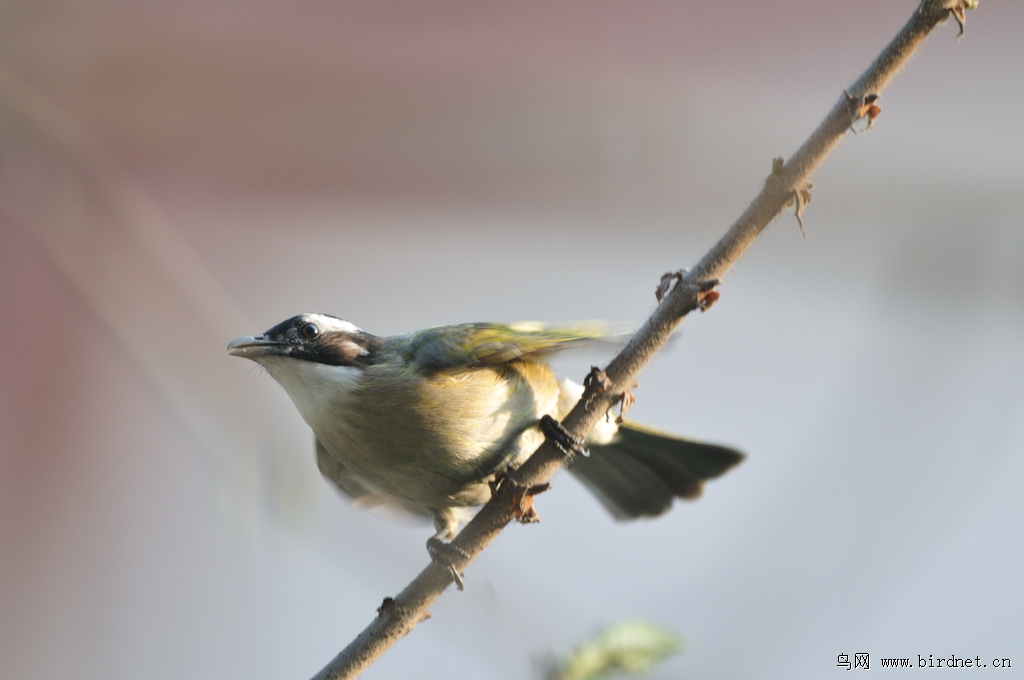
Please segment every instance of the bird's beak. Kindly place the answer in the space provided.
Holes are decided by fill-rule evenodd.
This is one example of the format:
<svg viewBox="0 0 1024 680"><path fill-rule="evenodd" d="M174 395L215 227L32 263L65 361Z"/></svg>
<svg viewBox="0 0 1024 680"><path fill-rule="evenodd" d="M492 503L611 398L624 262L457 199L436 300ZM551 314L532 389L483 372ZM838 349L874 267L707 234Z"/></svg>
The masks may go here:
<svg viewBox="0 0 1024 680"><path fill-rule="evenodd" d="M264 335L256 336L244 336L234 339L228 344L227 349L229 354L245 358L255 359L256 357L277 354L281 354L281 348L287 344L270 340Z"/></svg>

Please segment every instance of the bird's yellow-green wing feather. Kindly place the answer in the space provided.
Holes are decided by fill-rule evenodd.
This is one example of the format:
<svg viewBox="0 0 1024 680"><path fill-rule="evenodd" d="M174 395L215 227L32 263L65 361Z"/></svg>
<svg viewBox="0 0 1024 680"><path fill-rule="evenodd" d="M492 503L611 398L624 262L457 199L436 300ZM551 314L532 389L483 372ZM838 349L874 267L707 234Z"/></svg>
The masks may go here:
<svg viewBox="0 0 1024 680"><path fill-rule="evenodd" d="M524 324L505 325L493 323L469 323L460 325L438 326L407 334L402 339L400 350L406 360L425 370L441 370L450 368L499 365L517 359L538 358L543 355L577 346L607 337L606 329L597 324L566 327L547 327L536 324Z"/></svg>

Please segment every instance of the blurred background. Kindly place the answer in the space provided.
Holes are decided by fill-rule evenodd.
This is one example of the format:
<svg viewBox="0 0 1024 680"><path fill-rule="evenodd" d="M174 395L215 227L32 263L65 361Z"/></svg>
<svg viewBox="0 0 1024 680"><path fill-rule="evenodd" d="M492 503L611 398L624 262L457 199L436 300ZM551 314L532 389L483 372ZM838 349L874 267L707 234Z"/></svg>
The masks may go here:
<svg viewBox="0 0 1024 680"><path fill-rule="evenodd" d="M916 0L889 3L609 2L133 2L127 1L0 3L0 676L20 678L267 678L309 678L337 653L426 563L427 528L355 510L317 475L310 433L280 388L252 364L227 356L226 343L304 311L334 312L379 335L462 321L609 319L637 324L651 311L659 275L695 263L757 194L774 156L789 156L913 11ZM365 678L537 677L541 661L621 618L645 618L688 638L690 650L652 672L650 678L819 678L834 671L840 653L890 657L1008 658L1023 667L1024 379L1024 90L1020 86L1022 3L982 1L958 44L954 21L940 28L884 93L876 129L847 139L818 172L803 239L791 214L777 219L725 280L713 312L688 318L677 341L645 370L631 417L649 425L743 448L747 462L658 520L618 525L565 473L539 501L540 526L512 526L467 572L465 593L446 592L427 621L365 674ZM591 351L558 359L558 368L578 379L608 356Z"/></svg>

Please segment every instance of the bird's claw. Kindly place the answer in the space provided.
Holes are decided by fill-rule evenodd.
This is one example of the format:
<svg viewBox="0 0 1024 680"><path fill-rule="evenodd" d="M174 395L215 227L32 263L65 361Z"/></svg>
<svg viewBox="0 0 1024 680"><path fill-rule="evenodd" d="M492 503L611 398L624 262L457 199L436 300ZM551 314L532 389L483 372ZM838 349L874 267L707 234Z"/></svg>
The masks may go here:
<svg viewBox="0 0 1024 680"><path fill-rule="evenodd" d="M445 542L436 536L427 540L427 549L432 561L445 570L460 591L464 590L463 574L459 573L455 562L468 560L472 557L463 549L450 543Z"/></svg>
<svg viewBox="0 0 1024 680"><path fill-rule="evenodd" d="M541 419L539 425L542 432L547 440L552 442L565 456L570 457L574 455L589 456L589 452L583 447L583 440L569 433L563 425L549 415L544 415Z"/></svg>

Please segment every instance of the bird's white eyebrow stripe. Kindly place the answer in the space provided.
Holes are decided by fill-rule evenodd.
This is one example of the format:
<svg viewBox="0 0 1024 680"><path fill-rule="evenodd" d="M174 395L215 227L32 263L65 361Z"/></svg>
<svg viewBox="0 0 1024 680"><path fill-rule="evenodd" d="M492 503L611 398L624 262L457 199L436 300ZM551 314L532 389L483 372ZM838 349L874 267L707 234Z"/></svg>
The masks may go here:
<svg viewBox="0 0 1024 680"><path fill-rule="evenodd" d="M362 329L351 322L335 317L323 314L313 313L304 315L305 319L316 324L322 331L336 331L350 333L363 333Z"/></svg>

